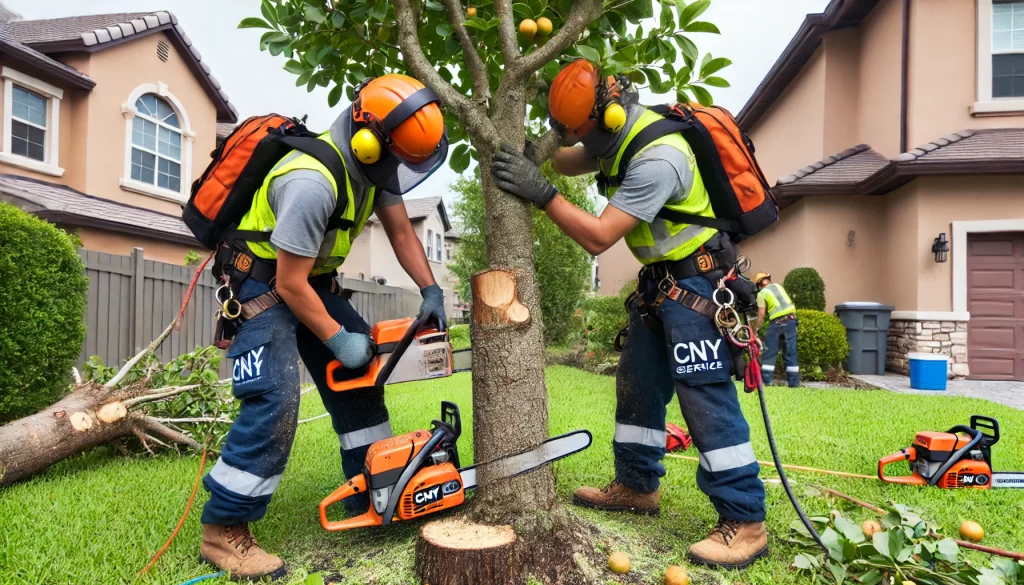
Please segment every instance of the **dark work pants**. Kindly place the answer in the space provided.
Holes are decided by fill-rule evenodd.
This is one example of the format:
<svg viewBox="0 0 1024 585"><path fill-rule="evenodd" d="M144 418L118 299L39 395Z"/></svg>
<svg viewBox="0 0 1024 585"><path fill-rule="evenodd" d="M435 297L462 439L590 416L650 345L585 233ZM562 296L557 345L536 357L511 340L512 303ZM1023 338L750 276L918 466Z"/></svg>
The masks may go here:
<svg viewBox="0 0 1024 585"><path fill-rule="evenodd" d="M687 428L701 454L697 471L697 483L722 517L739 521L763 521L765 516L765 493L751 444L749 427L741 411L736 388L731 378L732 362L727 343L710 319L668 299L659 308L654 332L643 324L634 301L629 308L628 334L619 365L616 383L617 396L616 427L613 445L617 481L629 488L648 493L655 491L666 472L662 462L666 445L665 421L667 405L677 393ZM711 298L712 286L706 279L698 276L680 281L679 286L706 298Z"/></svg>
<svg viewBox="0 0 1024 585"><path fill-rule="evenodd" d="M202 523L228 525L258 520L265 514L267 506L282 477L295 434L300 400L300 358L312 375L341 444L342 469L346 478L360 473L369 444L392 435L382 387L333 392L326 385L326 366L335 356L282 302L243 324L228 350L227 357L233 359L233 394L241 403L241 410L228 433L220 458L203 482L210 495L202 514ZM369 327L344 297L319 288L317 292L331 316L348 331L368 333ZM242 285L238 300L245 302L270 290L265 284L249 279ZM339 378L351 379L365 374L366 367L358 370L343 370ZM364 497L362 501L345 503L365 512L369 503Z"/></svg>
<svg viewBox="0 0 1024 585"><path fill-rule="evenodd" d="M762 357L762 372L764 385L770 385L776 366L778 354L780 350L779 342L781 337L784 344L783 355L788 385L793 388L799 386L800 378L797 350L797 322L795 318L782 321L776 321L769 323L764 341L765 345L765 350Z"/></svg>

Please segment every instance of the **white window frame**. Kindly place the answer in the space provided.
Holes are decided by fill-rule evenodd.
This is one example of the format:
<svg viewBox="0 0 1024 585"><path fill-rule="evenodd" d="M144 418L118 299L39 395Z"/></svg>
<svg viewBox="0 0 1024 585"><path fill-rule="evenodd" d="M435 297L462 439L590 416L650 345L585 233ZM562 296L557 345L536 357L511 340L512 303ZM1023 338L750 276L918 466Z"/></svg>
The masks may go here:
<svg viewBox="0 0 1024 585"><path fill-rule="evenodd" d="M125 123L124 164L123 174L120 180L120 186L124 190L180 203L187 202L192 181L192 146L195 135L186 111L180 100L169 91L165 82L141 84L132 91L127 100L121 107ZM132 132L134 119L139 113L135 105L138 99L146 94L154 94L166 101L174 111L179 121L179 128L174 129L182 134L180 189L175 191L140 181L131 178L133 138ZM159 172L157 167L153 173Z"/></svg>
<svg viewBox="0 0 1024 585"><path fill-rule="evenodd" d="M428 261L434 261L433 256L433 246L434 234L433 230L429 229L428 228L427 233L426 254Z"/></svg>
<svg viewBox="0 0 1024 585"><path fill-rule="evenodd" d="M1024 114L1024 98L1019 97L993 98L992 93L993 78L992 63L993 52L992 48L993 36L993 8L994 0L977 0L977 70L978 74L976 102L970 108L971 114L976 117L1006 115Z"/></svg>
<svg viewBox="0 0 1024 585"><path fill-rule="evenodd" d="M59 136L60 132L59 119L61 101L64 93L62 89L46 82L20 72L4 65L0 71L4 86L3 143L0 153L0 162L24 169L55 177L61 177L65 170L59 166ZM47 119L43 161L12 153L13 86L18 86L46 98L47 106Z"/></svg>

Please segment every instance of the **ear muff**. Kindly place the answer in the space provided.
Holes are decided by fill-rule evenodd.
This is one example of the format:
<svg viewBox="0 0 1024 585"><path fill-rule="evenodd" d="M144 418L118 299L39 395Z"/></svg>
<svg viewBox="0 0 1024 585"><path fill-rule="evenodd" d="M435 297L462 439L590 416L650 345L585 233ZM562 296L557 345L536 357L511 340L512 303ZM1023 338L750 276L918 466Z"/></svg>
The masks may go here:
<svg viewBox="0 0 1024 585"><path fill-rule="evenodd" d="M362 128L355 133L350 142L351 149L357 160L364 164L374 164L380 160L382 153L382 142L370 128Z"/></svg>
<svg viewBox="0 0 1024 585"><path fill-rule="evenodd" d="M617 133L622 130L627 121L627 115L621 99L623 84L629 84L628 79L609 76L603 88L599 91L598 102L598 119L605 130L612 133Z"/></svg>

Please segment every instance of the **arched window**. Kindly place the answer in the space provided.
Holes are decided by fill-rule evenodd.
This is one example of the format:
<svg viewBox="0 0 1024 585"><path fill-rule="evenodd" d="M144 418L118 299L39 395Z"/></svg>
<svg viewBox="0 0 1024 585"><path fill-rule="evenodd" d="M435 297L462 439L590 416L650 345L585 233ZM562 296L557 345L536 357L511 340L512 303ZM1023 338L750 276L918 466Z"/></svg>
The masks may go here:
<svg viewBox="0 0 1024 585"><path fill-rule="evenodd" d="M121 107L126 122L125 129L124 173L120 181L122 189L180 203L186 202L191 180L192 143L196 136L191 127L189 117L182 104L168 89L163 82L143 84L135 88Z"/></svg>
<svg viewBox="0 0 1024 585"><path fill-rule="evenodd" d="M181 191L182 143L182 135L177 115L167 102L154 94L146 94L136 99L135 106L138 112L132 123L131 179L176 192Z"/></svg>

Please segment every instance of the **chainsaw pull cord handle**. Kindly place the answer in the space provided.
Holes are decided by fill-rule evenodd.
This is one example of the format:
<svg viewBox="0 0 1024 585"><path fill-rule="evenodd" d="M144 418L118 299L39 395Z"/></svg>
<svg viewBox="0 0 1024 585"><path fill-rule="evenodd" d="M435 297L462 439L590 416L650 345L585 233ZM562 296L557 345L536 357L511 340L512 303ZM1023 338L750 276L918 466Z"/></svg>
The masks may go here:
<svg viewBox="0 0 1024 585"><path fill-rule="evenodd" d="M394 487L382 517L382 524L387 525L391 523L398 505L407 485L424 461L450 432L444 425L434 430L431 437L405 467Z"/></svg>
<svg viewBox="0 0 1024 585"><path fill-rule="evenodd" d="M963 425L956 425L947 432L953 433L964 432L972 437L965 446L955 451L939 468L928 481L928 486L935 486L951 467L963 458L969 451L980 443L984 435L980 430Z"/></svg>

